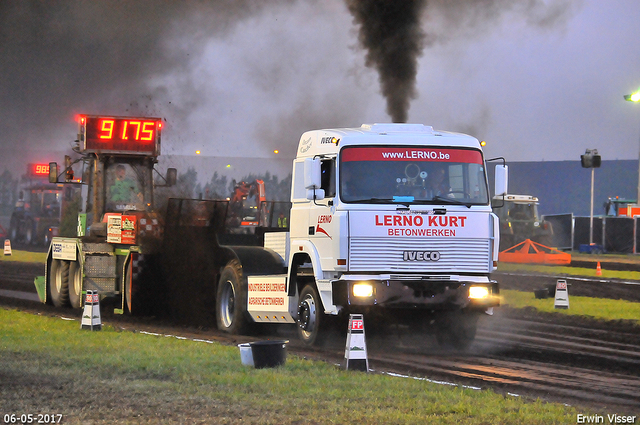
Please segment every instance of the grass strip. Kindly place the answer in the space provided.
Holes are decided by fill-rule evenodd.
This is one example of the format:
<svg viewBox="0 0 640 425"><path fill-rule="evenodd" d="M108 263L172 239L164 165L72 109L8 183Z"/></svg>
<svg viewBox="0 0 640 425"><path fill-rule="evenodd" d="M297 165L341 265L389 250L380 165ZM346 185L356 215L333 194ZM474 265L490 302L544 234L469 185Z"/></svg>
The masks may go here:
<svg viewBox="0 0 640 425"><path fill-rule="evenodd" d="M586 268L559 266L551 266L500 262L498 266L498 271L507 273L512 272L537 273L549 275L560 275L575 276L592 277L602 279L610 279L633 280L640 281L640 272L634 271L623 271L602 269L602 276L596 276L596 266L592 269Z"/></svg>
<svg viewBox="0 0 640 425"><path fill-rule="evenodd" d="M610 320L630 320L635 322L640 326L640 303L623 300L617 300L579 296L571 296L569 288L569 309L555 309L555 298L536 299L532 290L528 292L513 290L506 290L502 289L500 293L502 297L502 305L518 308L532 307L542 312L555 312L568 315L589 316L599 319Z"/></svg>
<svg viewBox="0 0 640 425"><path fill-rule="evenodd" d="M587 414L564 405L500 395L488 390L476 390L439 385L424 381L342 370L324 362L309 361L290 355L285 365L278 368L258 370L242 365L237 347L133 333L106 327L100 332L81 331L78 322L36 316L12 310L0 310L0 413L44 412L64 414L63 423L238 423L275 424L309 423L318 424L348 423L369 424L391 423L398 424L562 424L575 422L577 413Z"/></svg>
<svg viewBox="0 0 640 425"><path fill-rule="evenodd" d="M34 252L19 250L15 250L11 249L12 255L0 255L0 261L18 262L22 262L39 263L43 264L46 260L47 252Z"/></svg>

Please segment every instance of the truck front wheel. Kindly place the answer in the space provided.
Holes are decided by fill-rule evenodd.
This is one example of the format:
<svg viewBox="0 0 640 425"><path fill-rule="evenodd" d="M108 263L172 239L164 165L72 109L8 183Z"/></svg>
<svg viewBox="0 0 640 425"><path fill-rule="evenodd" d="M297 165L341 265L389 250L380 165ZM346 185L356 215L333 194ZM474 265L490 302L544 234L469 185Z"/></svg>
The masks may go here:
<svg viewBox="0 0 640 425"><path fill-rule="evenodd" d="M69 302L69 262L62 260L52 260L51 266L50 289L51 297L53 304L57 307L67 306Z"/></svg>
<svg viewBox="0 0 640 425"><path fill-rule="evenodd" d="M321 301L317 291L313 285L307 283L303 288L300 294L300 300L298 308L298 316L297 320L298 328L298 334L301 340L307 345L312 345L321 343L326 333L321 331L324 323L324 314Z"/></svg>
<svg viewBox="0 0 640 425"><path fill-rule="evenodd" d="M224 332L235 334L240 334L246 331L248 325L248 321L246 317L246 307L247 295L241 265L235 260L227 264L221 273L217 289L216 306L216 318L218 329Z"/></svg>
<svg viewBox="0 0 640 425"><path fill-rule="evenodd" d="M439 345L444 348L452 348L463 351L467 349L475 339L478 319L480 314L479 312L462 310L445 313L441 321L437 322L436 337Z"/></svg>

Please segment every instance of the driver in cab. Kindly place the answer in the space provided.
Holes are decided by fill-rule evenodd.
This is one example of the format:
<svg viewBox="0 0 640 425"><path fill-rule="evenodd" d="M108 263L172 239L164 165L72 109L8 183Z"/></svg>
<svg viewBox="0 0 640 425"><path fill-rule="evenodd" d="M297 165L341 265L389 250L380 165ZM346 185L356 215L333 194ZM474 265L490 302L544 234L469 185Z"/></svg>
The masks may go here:
<svg viewBox="0 0 640 425"><path fill-rule="evenodd" d="M110 197L111 201L118 204L122 203L127 204L131 203L138 204L143 201L142 195L139 191L136 181L128 177L125 166L122 164L118 164L116 168L116 173L114 183L110 188Z"/></svg>
<svg viewBox="0 0 640 425"><path fill-rule="evenodd" d="M432 198L438 196L447 196L451 191L451 189L446 182L446 173L444 168L438 167L429 174L428 186L428 190Z"/></svg>

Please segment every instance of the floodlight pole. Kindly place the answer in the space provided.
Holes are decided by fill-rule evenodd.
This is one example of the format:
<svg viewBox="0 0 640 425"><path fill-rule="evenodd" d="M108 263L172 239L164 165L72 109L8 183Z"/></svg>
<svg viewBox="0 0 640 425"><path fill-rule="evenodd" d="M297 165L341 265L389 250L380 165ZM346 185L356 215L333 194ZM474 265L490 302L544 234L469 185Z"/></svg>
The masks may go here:
<svg viewBox="0 0 640 425"><path fill-rule="evenodd" d="M636 103L640 101L640 91L639 91L629 95L624 95L624 100L629 101ZM640 206L640 153L639 151L638 172L638 178L637 193L636 204Z"/></svg>
<svg viewBox="0 0 640 425"><path fill-rule="evenodd" d="M639 151L638 169L638 173L639 177L638 178L637 194L636 203L638 205L640 205L640 153ZM640 147L640 142L639 145Z"/></svg>
<svg viewBox="0 0 640 425"><path fill-rule="evenodd" d="M591 195L590 216L590 237L589 241L590 245L593 244L593 221L594 199L594 183L595 169L593 166L591 169Z"/></svg>
<svg viewBox="0 0 640 425"><path fill-rule="evenodd" d="M591 190L590 213L590 223L589 244L592 245L593 243L593 219L594 197L595 168L600 167L601 157L598 153L597 149L586 149L585 154L581 156L581 164L583 168L591 168Z"/></svg>

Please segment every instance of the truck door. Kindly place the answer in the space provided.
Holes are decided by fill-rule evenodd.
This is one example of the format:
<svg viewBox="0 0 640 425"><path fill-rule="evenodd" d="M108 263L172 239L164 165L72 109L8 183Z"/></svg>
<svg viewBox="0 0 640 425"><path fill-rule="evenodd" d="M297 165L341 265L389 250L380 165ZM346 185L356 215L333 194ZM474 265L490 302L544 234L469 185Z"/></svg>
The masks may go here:
<svg viewBox="0 0 640 425"><path fill-rule="evenodd" d="M335 258L338 252L338 248L340 240L339 226L340 222L335 215L334 198L336 194L336 162L335 157L321 160L321 170L322 174L321 187L325 192L325 199L318 201L311 201L309 209L309 239L315 246L320 256L323 270L331 270L335 268L336 262Z"/></svg>

